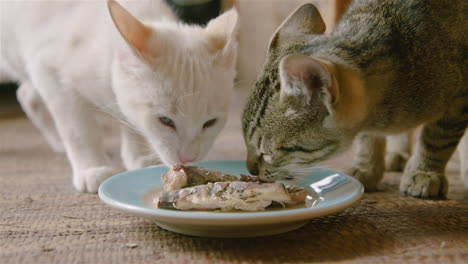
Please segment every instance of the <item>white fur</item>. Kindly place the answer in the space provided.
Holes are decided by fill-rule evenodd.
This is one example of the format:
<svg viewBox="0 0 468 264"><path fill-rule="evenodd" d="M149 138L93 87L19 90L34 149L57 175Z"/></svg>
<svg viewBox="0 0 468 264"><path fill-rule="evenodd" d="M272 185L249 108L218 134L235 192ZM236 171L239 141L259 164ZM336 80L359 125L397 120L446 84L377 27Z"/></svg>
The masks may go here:
<svg viewBox="0 0 468 264"><path fill-rule="evenodd" d="M94 110L99 109L119 119L126 125L122 125L122 158L126 167L130 169L149 165L156 155L166 164L180 163L181 156L196 160L203 158L226 121L235 73L237 13L233 10L210 22L207 28L179 24L163 0L126 1L125 7L152 32L151 37L145 44L147 49L143 52L116 29L105 1L0 1L0 75L4 81L16 81L22 84L18 95L25 111L55 149L59 150L64 147L73 169L73 183L79 191L96 192L100 183L117 171L108 161L102 146L102 136L96 122ZM171 118L177 126L175 130L161 124L158 118L163 116ZM123 22L126 26L129 18L119 14L114 16L115 23ZM219 119L213 127L202 129L204 123L213 118ZM149 142L149 149L141 148ZM212 44L223 39L217 46Z"/></svg>
<svg viewBox="0 0 468 264"><path fill-rule="evenodd" d="M291 108L288 108L285 113L284 116L290 119L294 119L297 118L300 114L295 110Z"/></svg>
<svg viewBox="0 0 468 264"><path fill-rule="evenodd" d="M298 54L294 54L283 57L280 62L279 68L281 87L280 98L283 100L288 97L295 97L305 105L309 105L312 97L319 93L324 97L323 100L325 106L332 117L335 115L334 106L333 107L335 99L332 97L338 97L337 81L330 73L329 69L325 65L330 63L314 58L307 56ZM318 76L324 84L322 87L308 87L308 84L304 81L312 74ZM329 92L334 91L334 96Z"/></svg>
<svg viewBox="0 0 468 264"><path fill-rule="evenodd" d="M271 164L272 162L272 157L269 155L263 155L263 160L267 163Z"/></svg>
<svg viewBox="0 0 468 264"><path fill-rule="evenodd" d="M302 80L293 76L288 76L288 73L280 68L281 84L281 95L280 93L281 101L288 97L295 97L300 98L304 105L309 105L311 97L311 93L310 92Z"/></svg>

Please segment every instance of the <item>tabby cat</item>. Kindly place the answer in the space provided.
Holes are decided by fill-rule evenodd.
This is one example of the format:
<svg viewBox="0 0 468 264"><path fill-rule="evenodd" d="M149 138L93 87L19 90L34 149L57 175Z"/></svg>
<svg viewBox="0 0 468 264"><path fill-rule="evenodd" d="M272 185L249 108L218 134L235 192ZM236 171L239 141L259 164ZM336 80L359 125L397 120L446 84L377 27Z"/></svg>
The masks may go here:
<svg viewBox="0 0 468 264"><path fill-rule="evenodd" d="M309 173L313 163L329 158L347 149L356 137L358 141L357 153L350 174L361 181L367 190L373 190L381 179L385 168L385 137L391 135L389 147L394 155L389 162L404 161L408 151L406 131L423 124L413 155L406 164L400 186L400 192L415 197L444 197L447 193L447 182L444 172L447 162L464 134L468 123L468 89L465 63L467 46L465 37L468 26L464 14L468 11L461 1L389 0L355 0L332 33L324 36L325 25L316 7L311 4L302 6L286 19L274 35L270 43L267 60L250 96L243 114L243 130L248 152L247 162L249 171L272 179L299 178ZM462 173L468 186L468 140L466 135L461 147Z"/></svg>

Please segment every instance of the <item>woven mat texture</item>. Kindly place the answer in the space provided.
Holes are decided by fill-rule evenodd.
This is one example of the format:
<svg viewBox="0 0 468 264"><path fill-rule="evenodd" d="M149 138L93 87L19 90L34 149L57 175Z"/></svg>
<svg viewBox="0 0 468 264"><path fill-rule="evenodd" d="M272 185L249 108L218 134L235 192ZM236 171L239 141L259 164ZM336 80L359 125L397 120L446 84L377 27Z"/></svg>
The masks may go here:
<svg viewBox="0 0 468 264"><path fill-rule="evenodd" d="M71 187L71 171L65 157L51 151L39 133L20 111L10 97L0 101L0 263L234 263L468 263L468 201L463 191L458 171L458 160L452 160L447 171L450 183L450 194L447 200L423 200L400 196L398 192L399 173L386 174L378 192L366 193L358 204L338 214L314 219L302 229L275 236L243 239L218 239L190 237L165 231L149 220L132 216L109 207L102 203L96 194L79 194ZM245 151L240 133L239 114L243 100L238 100L228 124L206 159L244 159ZM110 155L118 162L118 131L106 121L105 129L108 136L105 140ZM349 165L353 153L347 153L324 164L332 168L343 170Z"/></svg>

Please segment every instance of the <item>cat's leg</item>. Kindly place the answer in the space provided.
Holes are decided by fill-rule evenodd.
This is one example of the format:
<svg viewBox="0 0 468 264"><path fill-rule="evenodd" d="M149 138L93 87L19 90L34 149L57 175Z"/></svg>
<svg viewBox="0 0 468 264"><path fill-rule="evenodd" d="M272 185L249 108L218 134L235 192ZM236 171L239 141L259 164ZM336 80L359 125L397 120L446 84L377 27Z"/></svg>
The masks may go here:
<svg viewBox="0 0 468 264"><path fill-rule="evenodd" d="M464 184L465 189L468 189L468 130L465 130L465 134L460 142L458 147L460 159L460 168L462 180Z"/></svg>
<svg viewBox="0 0 468 264"><path fill-rule="evenodd" d="M145 167L156 164L158 160L156 155L152 153L150 147L145 139L135 131L123 125L122 124L121 129L121 155L123 162L125 166L128 170L140 168Z"/></svg>
<svg viewBox="0 0 468 264"><path fill-rule="evenodd" d="M386 167L386 171L396 171L400 172L404 170L406 163L409 158L410 154L410 132L406 132L399 134L395 135L387 136L386 155L385 159Z"/></svg>
<svg viewBox="0 0 468 264"><path fill-rule="evenodd" d="M118 172L111 164L106 155L102 143L101 132L95 118L95 113L85 100L76 94L68 87L60 86L55 74L56 72L40 65L32 70L32 83L37 89L46 103L55 122L57 129L64 144L67 156L71 164L73 171L73 184L78 191L85 192L97 192L99 185L107 178ZM75 81L74 85L79 85Z"/></svg>
<svg viewBox="0 0 468 264"><path fill-rule="evenodd" d="M451 110L436 122L424 125L420 135L417 141L415 150L406 167L400 185L400 191L407 195L415 197L428 198L445 197L448 190L448 183L444 173L446 165L465 131L468 121L463 119L461 114L452 113L460 111Z"/></svg>
<svg viewBox="0 0 468 264"><path fill-rule="evenodd" d="M58 133L53 120L47 108L39 94L33 87L30 82L23 82L17 90L17 98L23 110L31 121L39 130L49 144L55 152L62 153L66 151L62 143L62 141Z"/></svg>
<svg viewBox="0 0 468 264"><path fill-rule="evenodd" d="M364 186L366 191L372 191L376 190L377 185L381 180L383 176L385 168L384 158L385 152L385 139L384 137L366 134L359 134L357 138L356 147L356 155L349 173L351 175L360 181Z"/></svg>

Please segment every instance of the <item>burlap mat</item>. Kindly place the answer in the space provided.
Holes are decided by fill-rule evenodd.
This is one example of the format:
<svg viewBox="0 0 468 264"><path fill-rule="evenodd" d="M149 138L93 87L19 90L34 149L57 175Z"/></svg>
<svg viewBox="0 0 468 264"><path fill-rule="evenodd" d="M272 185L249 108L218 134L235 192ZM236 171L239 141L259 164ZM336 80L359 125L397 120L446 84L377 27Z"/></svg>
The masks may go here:
<svg viewBox="0 0 468 264"><path fill-rule="evenodd" d="M468 208L457 169L458 165L454 160L449 167L450 192L449 199L441 201L422 200L400 196L397 190L399 174L387 174L379 192L365 194L360 203L338 214L312 220L308 225L296 231L269 237L242 239L217 239L190 237L176 234L163 230L148 220L122 213L103 204L96 195L76 193L71 186L70 168L64 156L52 152L32 124L20 114L11 99L0 101L0 208L0 263L229 263L312 263L316 262L365 263L468 263ZM244 150L239 127L237 110L207 159L244 159ZM117 132L110 126L106 126L109 136L106 140L111 155L117 160L118 146ZM351 157L349 153L325 164L330 167L341 170L347 167Z"/></svg>

